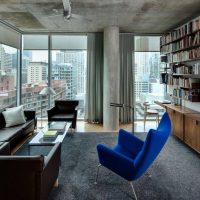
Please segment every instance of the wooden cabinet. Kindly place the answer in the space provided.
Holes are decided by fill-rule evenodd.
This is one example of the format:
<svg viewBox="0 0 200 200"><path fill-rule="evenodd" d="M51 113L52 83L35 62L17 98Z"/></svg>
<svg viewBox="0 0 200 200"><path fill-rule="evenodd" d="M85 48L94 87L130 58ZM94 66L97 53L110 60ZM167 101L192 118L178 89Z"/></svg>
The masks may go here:
<svg viewBox="0 0 200 200"><path fill-rule="evenodd" d="M200 153L200 112L198 112L189 108L183 106L179 106L170 104L162 104L158 102L155 101L157 104L165 108L169 115L171 120L172 126L172 133L192 148L199 153Z"/></svg>
<svg viewBox="0 0 200 200"><path fill-rule="evenodd" d="M195 150L200 153L200 114L185 114L185 124L184 122L185 133L184 142L194 149Z"/></svg>
<svg viewBox="0 0 200 200"><path fill-rule="evenodd" d="M183 114L177 111L170 108L167 108L167 111L170 117L172 124L172 133L182 140L184 139L183 120L184 117Z"/></svg>

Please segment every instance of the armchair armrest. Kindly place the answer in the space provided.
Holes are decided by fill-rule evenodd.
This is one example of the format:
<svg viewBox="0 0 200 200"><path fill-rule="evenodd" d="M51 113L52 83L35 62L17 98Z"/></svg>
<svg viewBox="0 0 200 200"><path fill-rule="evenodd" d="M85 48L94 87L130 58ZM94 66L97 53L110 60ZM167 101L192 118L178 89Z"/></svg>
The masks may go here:
<svg viewBox="0 0 200 200"><path fill-rule="evenodd" d="M104 145L100 144L97 145L97 150L100 163L111 170L124 178L129 181L131 180L134 172L134 162L130 158L123 155L109 148Z"/></svg>
<svg viewBox="0 0 200 200"><path fill-rule="evenodd" d="M142 140L133 135L126 131L122 129L120 129L119 132L118 140L118 144L124 148L127 149L134 154L137 154L141 149L144 143Z"/></svg>
<svg viewBox="0 0 200 200"><path fill-rule="evenodd" d="M35 119L36 117L36 112L33 110L24 110L24 113L27 119Z"/></svg>
<svg viewBox="0 0 200 200"><path fill-rule="evenodd" d="M52 109L47 110L48 118L48 120L52 118L51 117L55 114L56 114L56 110L57 110L55 106L51 108Z"/></svg>

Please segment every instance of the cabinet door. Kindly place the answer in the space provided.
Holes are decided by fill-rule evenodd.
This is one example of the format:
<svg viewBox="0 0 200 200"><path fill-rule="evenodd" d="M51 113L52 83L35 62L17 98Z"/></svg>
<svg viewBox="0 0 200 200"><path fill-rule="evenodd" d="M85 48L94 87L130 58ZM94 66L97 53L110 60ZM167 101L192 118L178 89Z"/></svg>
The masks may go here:
<svg viewBox="0 0 200 200"><path fill-rule="evenodd" d="M197 126L198 126L197 133L197 149L196 149L200 154L200 121L196 122L198 123Z"/></svg>
<svg viewBox="0 0 200 200"><path fill-rule="evenodd" d="M187 144L194 149L199 152L200 152L200 121L197 120L197 119L189 117L190 116L186 116L185 119L185 143Z"/></svg>
<svg viewBox="0 0 200 200"><path fill-rule="evenodd" d="M174 130L173 130L175 135L178 137L182 140L184 139L183 124L183 114L176 111L173 111L173 117L174 123L173 121L174 126Z"/></svg>
<svg viewBox="0 0 200 200"><path fill-rule="evenodd" d="M182 140L183 140L184 136L183 127L183 114L172 109L168 108L167 107L167 111L170 117L172 125L172 133Z"/></svg>

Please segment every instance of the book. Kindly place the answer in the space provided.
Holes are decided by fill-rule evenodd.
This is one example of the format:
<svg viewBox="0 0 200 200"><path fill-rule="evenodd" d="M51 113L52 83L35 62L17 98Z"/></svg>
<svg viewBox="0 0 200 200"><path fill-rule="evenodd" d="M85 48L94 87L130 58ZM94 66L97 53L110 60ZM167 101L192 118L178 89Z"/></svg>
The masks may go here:
<svg viewBox="0 0 200 200"><path fill-rule="evenodd" d="M49 130L45 132L44 133L43 137L46 138L56 138L56 137L58 133L58 131L54 130Z"/></svg>

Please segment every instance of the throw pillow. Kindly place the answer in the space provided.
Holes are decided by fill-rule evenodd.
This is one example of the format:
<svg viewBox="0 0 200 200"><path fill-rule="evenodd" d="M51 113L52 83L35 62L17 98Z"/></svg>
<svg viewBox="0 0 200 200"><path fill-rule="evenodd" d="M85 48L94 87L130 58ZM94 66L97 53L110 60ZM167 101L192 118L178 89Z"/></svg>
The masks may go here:
<svg viewBox="0 0 200 200"><path fill-rule="evenodd" d="M6 127L10 127L16 125L22 124L26 122L24 115L23 106L19 106L17 107L12 108L5 110L7 111L2 112L2 113L4 116L6 124Z"/></svg>
<svg viewBox="0 0 200 200"><path fill-rule="evenodd" d="M22 109L22 114L26 122L27 118L24 113L23 106L24 105L21 105L17 107L6 108L6 111L11 110L13 110L14 108L14 110L19 107L20 108Z"/></svg>

